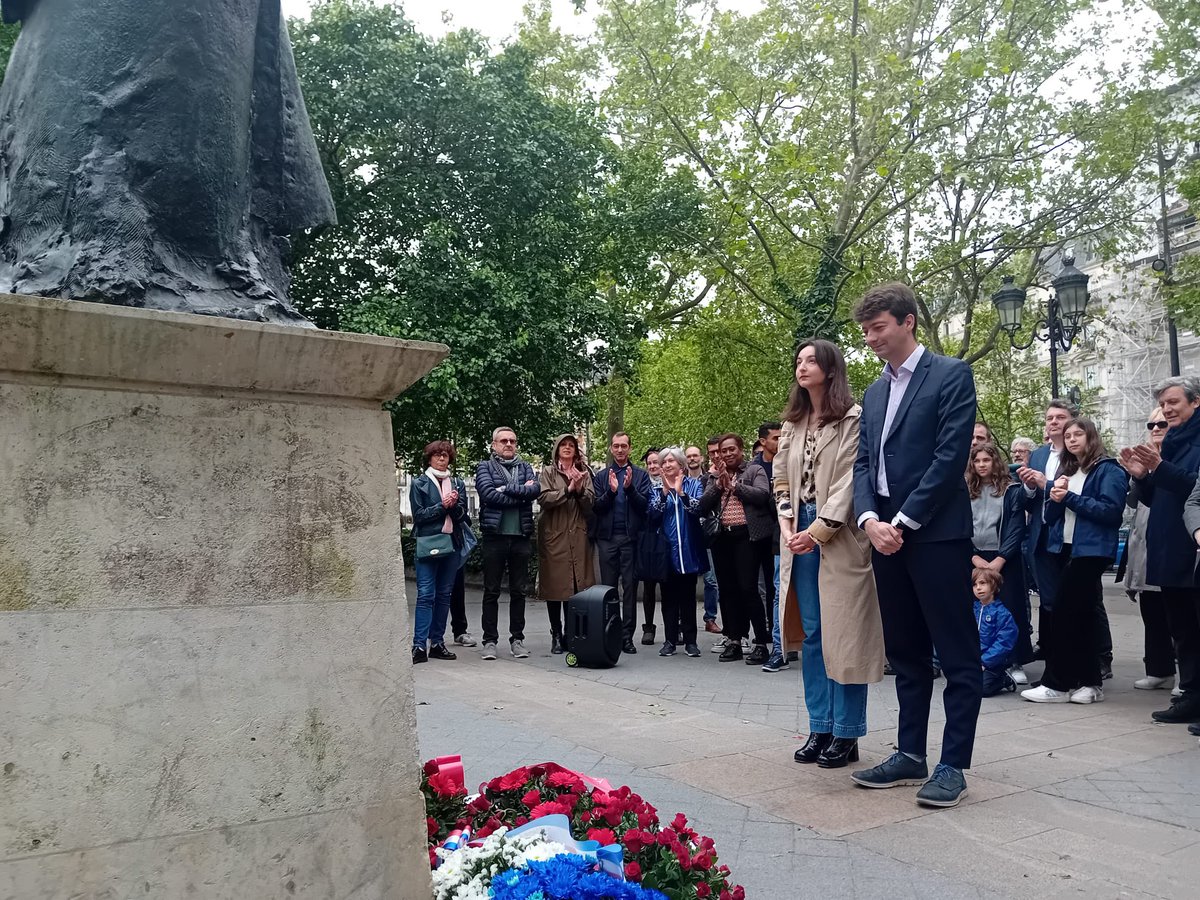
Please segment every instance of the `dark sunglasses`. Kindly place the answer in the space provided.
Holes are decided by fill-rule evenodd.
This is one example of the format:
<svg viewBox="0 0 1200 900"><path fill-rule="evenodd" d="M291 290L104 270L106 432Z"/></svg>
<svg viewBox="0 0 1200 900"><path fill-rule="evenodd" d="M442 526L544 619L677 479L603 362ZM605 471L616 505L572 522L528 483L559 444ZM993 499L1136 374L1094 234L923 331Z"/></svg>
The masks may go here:
<svg viewBox="0 0 1200 900"><path fill-rule="evenodd" d="M1169 427L1169 423L1165 421L1153 421L1147 422L1146 426L1148 430L1162 429L1166 429Z"/></svg>

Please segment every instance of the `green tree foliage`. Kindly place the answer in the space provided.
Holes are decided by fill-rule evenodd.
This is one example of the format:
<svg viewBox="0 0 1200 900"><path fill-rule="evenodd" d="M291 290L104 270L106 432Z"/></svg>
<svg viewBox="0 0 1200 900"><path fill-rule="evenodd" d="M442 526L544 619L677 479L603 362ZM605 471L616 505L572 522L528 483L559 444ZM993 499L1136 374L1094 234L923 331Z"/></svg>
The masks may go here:
<svg viewBox="0 0 1200 900"><path fill-rule="evenodd" d="M631 160L625 180L616 148L604 137L592 109L578 98L568 103L541 89L544 73L534 52L517 42L494 54L476 34L461 31L436 42L417 33L396 6L353 0L328 0L313 7L310 20L290 22L298 68L316 138L337 206L339 224L297 237L293 292L299 306L321 326L443 342L451 346L450 358L392 405L398 448L410 456L429 439L448 435L475 453L482 453L494 425L514 425L528 453L543 453L554 434L575 428L595 413L589 387L635 349L645 330L605 297L607 291L662 286L651 260L662 243L659 201L687 211L689 174L653 172Z"/></svg>
<svg viewBox="0 0 1200 900"><path fill-rule="evenodd" d="M837 332L848 301L867 283L894 276L912 283L922 297L921 321L935 350L976 359L995 348L995 329L981 342L974 340L975 315L998 283L998 273L1019 256L1030 263L1019 279L1028 284L1047 252L1102 232L1111 245L1124 236L1131 207L1128 185L1144 171L1152 125L1147 110L1111 84L1086 101L1069 100L1055 78L1083 78L1077 44L1103 46L1101 24L1087 25L1088 2L1077 0L959 0L803 3L769 0L749 16L722 10L714 3L677 0L601 0L600 45L615 78L604 105L625 141L655 148L665 164L685 164L701 175L717 230L695 242L737 289L792 323L795 335Z"/></svg>

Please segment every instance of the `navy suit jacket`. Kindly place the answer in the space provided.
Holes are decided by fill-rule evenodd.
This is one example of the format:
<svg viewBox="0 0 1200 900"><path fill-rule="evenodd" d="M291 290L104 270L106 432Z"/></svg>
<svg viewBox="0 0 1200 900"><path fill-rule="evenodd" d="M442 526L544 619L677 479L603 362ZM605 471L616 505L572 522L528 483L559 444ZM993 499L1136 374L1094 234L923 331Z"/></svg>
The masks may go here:
<svg viewBox="0 0 1200 900"><path fill-rule="evenodd" d="M1028 546L1030 550L1036 552L1045 547L1039 548L1039 541L1048 529L1045 519L1044 509L1051 485L1048 483L1046 487L1035 491L1032 497L1026 496L1025 507L1029 514L1028 537ZM1043 443L1031 453L1028 467L1045 475L1046 466L1052 450L1051 445Z"/></svg>
<svg viewBox="0 0 1200 900"><path fill-rule="evenodd" d="M867 389L863 401L858 455L854 466L854 494L856 517L873 510L887 522L875 491L881 445L885 455L890 507L922 526L904 537L906 541L926 542L971 539L973 531L971 507L964 477L977 410L976 392L970 366L958 359L935 355L925 347L884 442L881 438L891 384L882 376Z"/></svg>

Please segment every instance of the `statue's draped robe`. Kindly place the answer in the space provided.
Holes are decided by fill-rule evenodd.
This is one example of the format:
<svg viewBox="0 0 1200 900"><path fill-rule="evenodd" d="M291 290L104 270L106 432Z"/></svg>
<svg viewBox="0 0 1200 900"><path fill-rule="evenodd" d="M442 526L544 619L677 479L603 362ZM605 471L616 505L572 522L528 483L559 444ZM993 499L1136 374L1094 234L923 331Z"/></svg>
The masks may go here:
<svg viewBox="0 0 1200 900"><path fill-rule="evenodd" d="M334 210L301 94L279 0L1 0L6 19L23 23L0 94L0 291L87 300L266 321L303 322L287 301L289 234L335 220Z"/></svg>

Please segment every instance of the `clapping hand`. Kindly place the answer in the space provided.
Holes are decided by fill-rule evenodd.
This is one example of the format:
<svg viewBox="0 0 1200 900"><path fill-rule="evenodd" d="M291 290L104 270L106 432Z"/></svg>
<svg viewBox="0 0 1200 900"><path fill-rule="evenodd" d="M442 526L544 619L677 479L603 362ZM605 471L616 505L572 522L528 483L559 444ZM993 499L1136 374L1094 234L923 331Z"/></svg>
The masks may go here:
<svg viewBox="0 0 1200 900"><path fill-rule="evenodd" d="M1148 444L1142 444L1132 448L1133 458L1148 472L1152 472L1157 468L1161 461L1161 453L1158 447Z"/></svg>
<svg viewBox="0 0 1200 900"><path fill-rule="evenodd" d="M625 469L625 472L623 482L625 488L627 489L630 487L632 480L632 465Z"/></svg>
<svg viewBox="0 0 1200 900"><path fill-rule="evenodd" d="M459 497L457 490L453 490L442 499L442 504L444 508L449 509L457 504Z"/></svg>
<svg viewBox="0 0 1200 900"><path fill-rule="evenodd" d="M1067 476L1060 476L1054 483L1050 491L1050 499L1054 502L1061 503L1064 499L1068 492L1068 480Z"/></svg>
<svg viewBox="0 0 1200 900"><path fill-rule="evenodd" d="M664 486L668 489L675 492L680 492L683 478L683 473L681 469L672 476L663 475L663 480Z"/></svg>
<svg viewBox="0 0 1200 900"><path fill-rule="evenodd" d="M615 494L618 490L618 483L615 469L610 468L608 479L609 490Z"/></svg>
<svg viewBox="0 0 1200 900"><path fill-rule="evenodd" d="M1144 478L1147 473L1146 467L1138 459L1135 452L1135 448L1127 447L1120 450L1119 455L1119 459L1122 466L1135 478Z"/></svg>
<svg viewBox="0 0 1200 900"><path fill-rule="evenodd" d="M1046 486L1047 480L1045 474L1027 466L1020 466L1017 471L1017 476L1022 482L1026 486L1032 489L1042 489Z"/></svg>

